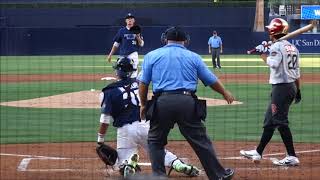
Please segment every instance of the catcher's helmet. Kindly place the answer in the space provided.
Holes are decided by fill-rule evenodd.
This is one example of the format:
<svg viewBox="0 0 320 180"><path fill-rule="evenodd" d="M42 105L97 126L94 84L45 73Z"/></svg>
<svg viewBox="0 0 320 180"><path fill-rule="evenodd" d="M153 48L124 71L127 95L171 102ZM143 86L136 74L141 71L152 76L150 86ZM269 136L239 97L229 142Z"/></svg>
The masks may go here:
<svg viewBox="0 0 320 180"><path fill-rule="evenodd" d="M167 40L180 41L186 41L188 45L189 44L190 38L190 37L182 28L178 27L172 27L168 28L163 34L162 32L161 38L161 42L164 44L166 44Z"/></svg>
<svg viewBox="0 0 320 180"><path fill-rule="evenodd" d="M270 35L271 35L287 34L288 33L289 27L288 22L281 18L276 18L272 20L268 26L265 27L268 29Z"/></svg>
<svg viewBox="0 0 320 180"><path fill-rule="evenodd" d="M136 70L135 68L134 70L133 64L133 60L127 57L119 57L113 66L113 67L116 71L117 76L119 76L121 78L127 78L131 76L132 72Z"/></svg>

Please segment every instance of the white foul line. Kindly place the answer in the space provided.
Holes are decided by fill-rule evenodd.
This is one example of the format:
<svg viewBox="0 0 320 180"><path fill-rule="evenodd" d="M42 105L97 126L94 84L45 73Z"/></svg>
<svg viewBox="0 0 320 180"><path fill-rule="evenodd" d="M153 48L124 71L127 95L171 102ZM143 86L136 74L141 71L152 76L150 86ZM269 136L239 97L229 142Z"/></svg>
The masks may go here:
<svg viewBox="0 0 320 180"><path fill-rule="evenodd" d="M17 168L18 171L25 171L36 172L55 171L88 171L85 169L27 169L28 166L32 159L47 159L54 160L73 159L99 159L97 158L74 158L56 157L44 156L30 155L16 154L0 153L0 156L7 156L24 157ZM235 169L242 170L258 170L256 169L263 170L277 170L280 168L237 168ZM245 159L245 158L241 156L237 156L235 157L230 157L220 158L218 159L227 160L234 160ZM320 148L315 150L309 150L295 152L298 154L320 152ZM265 157L272 156L283 155L286 153L274 153L272 154L266 154L264 155ZM151 166L151 163L139 163L140 166Z"/></svg>
<svg viewBox="0 0 320 180"><path fill-rule="evenodd" d="M51 159L55 160L56 158L56 160L65 159L76 159L80 160L87 159L98 159L96 158L78 158L74 157L76 158L59 157L46 156L30 155L16 154L0 153L0 156L8 156L23 157L35 159Z"/></svg>
<svg viewBox="0 0 320 180"><path fill-rule="evenodd" d="M0 153L0 156L8 156L23 157L34 158L38 158L53 159L61 159L61 157L57 157L45 156L29 155L19 154L12 154L4 153ZM65 159L71 159L69 158L62 158Z"/></svg>
<svg viewBox="0 0 320 180"><path fill-rule="evenodd" d="M234 160L247 159L241 156L237 156L235 157L230 157L220 158L218 159L227 160ZM316 152L320 152L320 149L315 149L317 150L311 150L299 151L295 153L297 154L312 153ZM271 154L267 154L263 155L264 157L275 156L281 155L285 155L285 153L275 153Z"/></svg>
<svg viewBox="0 0 320 180"><path fill-rule="evenodd" d="M69 171L74 172L74 171L78 172L76 171L87 172L101 172L106 170L102 169L100 170L86 169L27 169L23 171L26 172L64 172Z"/></svg>

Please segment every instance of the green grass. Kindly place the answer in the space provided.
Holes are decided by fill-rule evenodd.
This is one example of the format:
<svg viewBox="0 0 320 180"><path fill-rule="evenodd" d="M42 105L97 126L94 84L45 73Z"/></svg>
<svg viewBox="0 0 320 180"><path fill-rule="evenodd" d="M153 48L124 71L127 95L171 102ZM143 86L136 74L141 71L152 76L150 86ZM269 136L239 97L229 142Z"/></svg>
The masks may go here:
<svg viewBox="0 0 320 180"><path fill-rule="evenodd" d="M106 61L105 56L86 56L81 56L0 56L0 66L1 74L63 74L82 73L86 74L109 73L112 71L112 64L107 64ZM223 73L268 73L269 70L258 56L254 55L222 55L221 59L223 68L216 71L220 71ZM301 69L303 73L320 73L320 59L315 55L303 55L301 62ZM203 57L207 65L212 69L211 57L207 55L203 56ZM140 56L140 61L143 61L143 56Z"/></svg>
<svg viewBox="0 0 320 180"><path fill-rule="evenodd" d="M261 136L265 110L269 101L270 89L270 85L246 84L230 84L226 86L233 92L237 99L243 102L243 105L230 106L210 107L208 109L208 117L206 121L206 126L210 137L216 140L255 141L259 140ZM303 101L299 104L293 104L289 116L290 126L293 132L295 142L320 142L320 123L317 119L320 114L320 85L312 85L303 85L302 95ZM207 97L213 97L209 89L205 90L201 88L198 94L203 94ZM174 131L171 136L172 140L177 138L182 139L182 137L178 131ZM273 140L280 141L280 136L273 136ZM215 98L219 98L219 96L214 92Z"/></svg>
<svg viewBox="0 0 320 180"><path fill-rule="evenodd" d="M99 123L99 109L67 109L21 108L0 106L0 144L15 143L57 142L96 141L96 134ZM245 104L233 106L208 107L208 117L205 123L210 137L216 140L245 141L255 141L259 140L262 130L262 125L264 116L264 112L268 103L270 91L270 85L264 84L226 84L226 87L235 95L238 100ZM79 73L84 74L111 73L112 69L110 64L105 64L105 56L21 56L17 57L13 56L0 56L1 75L6 74L68 74ZM304 84L302 90L303 101L297 105L293 105L290 114L290 126L293 132L295 142L320 142L320 122L318 117L320 117L320 84ZM41 97L84 90L95 89L101 89L106 83L102 81L94 81L92 82L45 82L11 83L1 83L0 90L0 101L2 102ZM237 56L223 55L222 58L223 69L219 70L214 70L220 73L268 73L269 70L257 56L235 55ZM316 55L303 55L302 73L320 73L319 59ZM204 87L203 85L199 85L197 96L208 97L221 98L221 96ZM183 138L176 128L170 134L170 140L180 140ZM115 128L110 128L106 140L115 140L116 134ZM210 56L203 56L209 66L211 66L210 60ZM276 135L273 140L280 141L280 136Z"/></svg>
<svg viewBox="0 0 320 180"><path fill-rule="evenodd" d="M12 143L53 142L95 141L97 128L99 123L99 109L49 109L27 108L20 108L0 106L1 116L1 144ZM208 117L206 121L207 130L210 137L216 140L251 141L256 141L260 138L264 113L269 97L270 86L258 84L227 84L226 87L232 91L239 101L245 102L243 105L214 107L208 107ZM291 126L294 136L296 142L320 142L320 128L320 123L317 119L320 115L319 108L320 110L320 84L316 85L304 85L302 90L303 100L301 104L293 105L290 117ZM53 82L49 83L45 82L32 82L19 84L15 83L1 84L1 101L11 101L21 99L27 99L83 90L87 90L91 88L99 89L104 86L103 82L65 82L61 83ZM198 96L221 98L218 94L212 92L210 89L200 85L198 91ZM177 130L173 130L170 134L170 140L179 140L184 139ZM115 140L115 129L111 127L106 140ZM279 136L275 136L273 140L279 140Z"/></svg>

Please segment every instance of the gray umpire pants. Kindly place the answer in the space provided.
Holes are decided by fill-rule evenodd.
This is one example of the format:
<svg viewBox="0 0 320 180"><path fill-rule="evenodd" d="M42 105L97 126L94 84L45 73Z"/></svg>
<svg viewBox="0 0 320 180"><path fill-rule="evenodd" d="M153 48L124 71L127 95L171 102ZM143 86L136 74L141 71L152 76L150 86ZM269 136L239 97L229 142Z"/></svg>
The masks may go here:
<svg viewBox="0 0 320 180"><path fill-rule="evenodd" d="M213 68L220 67L221 67L220 62L220 48L211 48L212 56L212 58Z"/></svg>
<svg viewBox="0 0 320 180"><path fill-rule="evenodd" d="M148 142L150 159L151 161L153 174L157 176L166 176L166 170L164 164L164 158L165 154L164 147L167 143L167 138L169 131L173 128L175 123L177 123L181 133L186 139L196 153L210 180L215 180L227 173L218 160L211 141L207 135L205 126L197 116L195 112L195 100L192 96L179 94L161 95L157 100L155 109L155 113L150 123L150 128L148 136Z"/></svg>

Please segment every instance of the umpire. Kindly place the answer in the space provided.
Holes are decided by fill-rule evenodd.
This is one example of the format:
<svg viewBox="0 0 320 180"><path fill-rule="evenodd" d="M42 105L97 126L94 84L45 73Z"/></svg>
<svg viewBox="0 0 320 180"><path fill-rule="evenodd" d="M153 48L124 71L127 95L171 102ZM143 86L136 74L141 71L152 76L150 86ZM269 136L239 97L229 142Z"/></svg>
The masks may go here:
<svg viewBox="0 0 320 180"><path fill-rule="evenodd" d="M231 179L234 173L232 169L224 169L217 158L212 144L206 133L205 127L201 120L204 120L206 108L197 98L195 94L197 86L198 78L207 86L220 93L229 104L233 102L234 98L230 92L224 89L223 85L211 71L206 66L199 55L191 51L187 50L184 46L188 39L188 35L179 27L171 27L164 32L162 38L166 44L164 47L152 51L145 55L141 73L138 78L140 82L139 87L139 94L141 101L141 108L140 110L141 118L147 117L150 121L150 128L148 136L148 143L153 174L157 176L166 176L166 170L164 164L164 158L165 154L164 147L167 143L167 137L176 122L181 132L196 153L210 180L223 179ZM148 88L151 81L154 95L152 101L147 101Z"/></svg>

